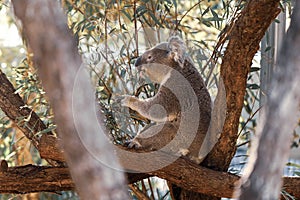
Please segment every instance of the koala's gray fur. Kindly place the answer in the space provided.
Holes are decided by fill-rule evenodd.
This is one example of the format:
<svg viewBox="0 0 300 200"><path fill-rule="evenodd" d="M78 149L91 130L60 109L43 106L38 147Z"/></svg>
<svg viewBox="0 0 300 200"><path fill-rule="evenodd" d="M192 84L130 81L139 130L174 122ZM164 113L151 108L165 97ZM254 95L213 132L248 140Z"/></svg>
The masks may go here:
<svg viewBox="0 0 300 200"><path fill-rule="evenodd" d="M180 153L187 154L192 158L198 158L199 151L208 129L211 118L211 99L204 82L201 76L190 59L187 55L185 43L178 37L171 37L168 42L161 43L147 51L137 59L135 66L140 70L143 75L148 77L152 81L160 84L160 88L154 97L146 99L140 99L133 96L125 96L121 104L130 108L136 111L140 114L157 123L155 125L148 127L143 130L133 139L129 145L131 147L140 148L151 151L160 149L169 144L176 136L180 132L178 140L172 146L170 150L174 153L184 150ZM189 143L193 126L196 126L195 134L192 138L191 145L185 146L185 142Z"/></svg>

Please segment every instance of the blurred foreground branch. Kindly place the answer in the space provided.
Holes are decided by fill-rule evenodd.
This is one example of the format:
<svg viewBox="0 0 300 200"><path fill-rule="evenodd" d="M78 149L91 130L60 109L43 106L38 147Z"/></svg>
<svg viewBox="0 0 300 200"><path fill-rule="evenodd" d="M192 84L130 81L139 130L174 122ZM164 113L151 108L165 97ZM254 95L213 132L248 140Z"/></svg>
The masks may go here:
<svg viewBox="0 0 300 200"><path fill-rule="evenodd" d="M252 152L250 155L249 161L246 167L241 188L241 194L240 199L254 200L267 199L277 199L280 195L282 173L288 159L291 146L292 134L297 124L300 114L299 108L300 98L300 59L299 55L300 49L300 1L296 1L292 16L291 24L285 36L278 60L278 64L274 73L271 85L271 92L263 112L257 129L258 131L255 145L252 146Z"/></svg>
<svg viewBox="0 0 300 200"><path fill-rule="evenodd" d="M68 166L76 186L76 189L82 199L127 199L127 192L125 179L122 172L115 170L121 168L112 152L112 148L103 133L104 128L98 130L98 122L93 110L95 103L92 87L89 81L89 76L85 73L81 73L77 79L81 83L76 87L77 92L73 91L77 73L80 69L82 62L81 58L77 50L77 47L67 24L67 20L59 6L57 1L45 0L12 0L16 16L21 20L24 32L34 55L34 60L38 67L38 72L48 96L54 112L54 118L58 128L59 134ZM100 162L100 158L105 161L109 168ZM77 104L73 102L77 99Z"/></svg>

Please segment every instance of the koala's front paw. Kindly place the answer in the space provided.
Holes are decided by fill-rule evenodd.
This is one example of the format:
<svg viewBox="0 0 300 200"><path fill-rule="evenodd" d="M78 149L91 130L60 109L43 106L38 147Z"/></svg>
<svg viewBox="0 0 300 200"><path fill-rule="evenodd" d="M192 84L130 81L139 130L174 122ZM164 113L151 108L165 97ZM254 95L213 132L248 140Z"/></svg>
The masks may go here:
<svg viewBox="0 0 300 200"><path fill-rule="evenodd" d="M132 97L128 95L122 95L121 98L122 98L121 101L120 100L122 106L125 107L129 107L131 100Z"/></svg>
<svg viewBox="0 0 300 200"><path fill-rule="evenodd" d="M128 107L134 110L135 110L135 104L138 100L136 97L127 95L124 95L121 101L121 105L124 107Z"/></svg>
<svg viewBox="0 0 300 200"><path fill-rule="evenodd" d="M113 98L112 98L115 103L120 104L121 104L121 106L125 107L129 107L130 103L131 101L132 103L132 98L135 98L129 95L115 95L117 96L113 96Z"/></svg>

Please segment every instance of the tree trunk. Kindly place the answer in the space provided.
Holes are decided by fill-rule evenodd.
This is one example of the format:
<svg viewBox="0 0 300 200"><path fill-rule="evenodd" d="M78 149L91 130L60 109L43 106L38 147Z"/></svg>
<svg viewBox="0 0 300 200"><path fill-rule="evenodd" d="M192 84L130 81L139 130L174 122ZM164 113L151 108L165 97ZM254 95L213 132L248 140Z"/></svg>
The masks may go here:
<svg viewBox="0 0 300 200"><path fill-rule="evenodd" d="M227 109L227 113L224 126L219 141L204 161L202 165L221 171L227 171L227 170L236 150L236 143L238 136L237 131L238 133L239 120L243 106L245 92L246 90L247 77L250 70L253 58L255 54L258 51L260 42L269 26L280 12L279 5L279 0L254 0L248 2L246 6L242 11L237 19L230 26L230 31L224 36L230 39L223 57L221 67L221 77L224 82L226 93Z"/></svg>
<svg viewBox="0 0 300 200"><path fill-rule="evenodd" d="M299 55L300 49L300 1L296 1L296 5L293 12L290 27L287 33L279 56L278 63L271 85L271 91L257 130L258 130L256 144L252 146L252 150L247 167L246 167L242 185L240 199L254 200L279 199L282 184L281 179L284 167L288 158L292 137L292 133L298 121L300 114L299 109L300 95L300 91L299 87L300 83L300 59Z"/></svg>

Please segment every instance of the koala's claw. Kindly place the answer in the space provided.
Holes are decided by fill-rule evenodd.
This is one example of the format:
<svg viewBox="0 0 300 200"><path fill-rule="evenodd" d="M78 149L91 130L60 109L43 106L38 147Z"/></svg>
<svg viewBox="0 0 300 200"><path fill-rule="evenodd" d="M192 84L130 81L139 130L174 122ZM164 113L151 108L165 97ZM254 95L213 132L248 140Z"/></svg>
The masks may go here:
<svg viewBox="0 0 300 200"><path fill-rule="evenodd" d="M124 98L124 95L114 95L113 94L112 99L115 103L120 104Z"/></svg>

